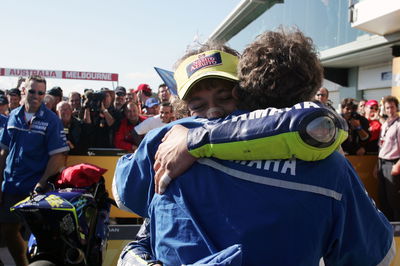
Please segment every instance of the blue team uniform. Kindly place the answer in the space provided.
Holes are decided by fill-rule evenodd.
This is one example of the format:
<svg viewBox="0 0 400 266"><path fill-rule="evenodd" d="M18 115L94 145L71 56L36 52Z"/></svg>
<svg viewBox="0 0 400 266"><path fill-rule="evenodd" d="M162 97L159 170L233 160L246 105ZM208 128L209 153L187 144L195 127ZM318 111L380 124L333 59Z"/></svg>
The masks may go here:
<svg viewBox="0 0 400 266"><path fill-rule="evenodd" d="M41 178L47 165L50 156L59 153L64 152L69 150L61 121L52 111L46 108L42 103L39 109L30 122L25 121L24 106L21 106L13 110L10 114L6 127L0 136L0 147L9 151L4 172L4 180L2 184L2 191L6 193L24 195L30 192Z"/></svg>
<svg viewBox="0 0 400 266"><path fill-rule="evenodd" d="M0 135L1 135L7 123L8 117L2 114L0 114Z"/></svg>
<svg viewBox="0 0 400 266"><path fill-rule="evenodd" d="M3 130L7 122L8 117L2 114L0 114L0 131L2 128Z"/></svg>
<svg viewBox="0 0 400 266"><path fill-rule="evenodd" d="M133 211L144 217L150 217L151 247L155 257L166 265L192 264L201 259L226 250L234 250L233 254L240 254L241 263L232 265L318 265L320 258L324 258L326 265L388 265L394 254L393 232L391 225L370 199L350 163L337 152L322 161L310 162L295 159L266 161L261 160L249 161L226 161L205 158L199 160L187 172L171 183L163 195L154 194L153 165L155 152L163 136L174 123L163 128L151 131L145 138L135 154L123 156L117 163L113 187L114 195L120 207ZM279 132L286 131L283 125L294 126L289 122L294 118L289 115L278 121L275 116L267 116L263 118L279 127ZM178 122L189 128L199 127L204 124L204 120L196 119L186 119ZM248 123L256 123L261 121L247 119ZM214 263L213 265L231 265L230 263ZM213 127L212 123L206 127Z"/></svg>

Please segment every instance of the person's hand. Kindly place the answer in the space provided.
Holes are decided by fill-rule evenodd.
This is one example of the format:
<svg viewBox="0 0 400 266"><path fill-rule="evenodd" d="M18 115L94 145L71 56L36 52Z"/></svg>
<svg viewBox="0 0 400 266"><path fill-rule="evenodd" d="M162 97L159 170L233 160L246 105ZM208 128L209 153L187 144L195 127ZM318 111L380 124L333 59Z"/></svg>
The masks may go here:
<svg viewBox="0 0 400 266"><path fill-rule="evenodd" d="M366 151L364 147L360 147L356 152L356 155L365 155Z"/></svg>
<svg viewBox="0 0 400 266"><path fill-rule="evenodd" d="M391 175L393 176L400 175L400 164L396 163L397 164L394 164L391 171Z"/></svg>
<svg viewBox="0 0 400 266"><path fill-rule="evenodd" d="M83 103L83 108L85 109L89 109L89 99L87 98L86 97Z"/></svg>
<svg viewBox="0 0 400 266"><path fill-rule="evenodd" d="M353 129L357 128L361 126L360 120L356 119L352 119L351 118L350 123Z"/></svg>
<svg viewBox="0 0 400 266"><path fill-rule="evenodd" d="M180 125L174 125L171 129L164 137L162 140L163 141L158 148L155 158L154 170L156 171L155 176L155 189L156 193L162 194L170 182L177 177L185 172L197 159L191 155L187 149L187 136L189 129L186 128Z"/></svg>
<svg viewBox="0 0 400 266"><path fill-rule="evenodd" d="M71 141L67 140L67 143L69 147L71 150L75 148L73 147L75 147Z"/></svg>
<svg viewBox="0 0 400 266"><path fill-rule="evenodd" d="M45 183L44 185L43 182L39 181L36 185L33 191L34 194L41 194L45 193L46 187L47 187Z"/></svg>
<svg viewBox="0 0 400 266"><path fill-rule="evenodd" d="M101 105L101 109L100 109L103 114L106 109L104 105L104 103L102 100Z"/></svg>

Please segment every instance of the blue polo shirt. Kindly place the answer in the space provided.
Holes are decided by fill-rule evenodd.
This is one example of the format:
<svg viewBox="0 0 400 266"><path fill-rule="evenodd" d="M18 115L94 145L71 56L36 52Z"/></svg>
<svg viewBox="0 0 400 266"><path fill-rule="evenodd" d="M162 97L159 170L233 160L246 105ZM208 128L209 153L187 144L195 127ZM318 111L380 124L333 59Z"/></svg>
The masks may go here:
<svg viewBox="0 0 400 266"><path fill-rule="evenodd" d="M48 109L42 104L38 111L30 121L25 121L25 115L24 106L18 107L11 112L5 128L0 134L0 147L9 151L6 161L6 165L4 171L4 179L2 185L2 191L6 193L15 194L26 194L30 192L41 178L46 168L50 156L59 153L64 152L69 150L61 120L57 117L55 113Z"/></svg>

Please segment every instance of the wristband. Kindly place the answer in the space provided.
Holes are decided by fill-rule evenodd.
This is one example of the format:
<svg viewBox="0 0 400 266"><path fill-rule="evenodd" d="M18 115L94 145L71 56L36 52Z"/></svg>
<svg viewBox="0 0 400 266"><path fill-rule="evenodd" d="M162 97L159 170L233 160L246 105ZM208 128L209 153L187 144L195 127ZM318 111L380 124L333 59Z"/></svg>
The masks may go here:
<svg viewBox="0 0 400 266"><path fill-rule="evenodd" d="M102 112L104 113L108 113L108 109L106 109Z"/></svg>
<svg viewBox="0 0 400 266"><path fill-rule="evenodd" d="M354 129L357 131L359 131L363 129L361 128L363 127L359 126Z"/></svg>

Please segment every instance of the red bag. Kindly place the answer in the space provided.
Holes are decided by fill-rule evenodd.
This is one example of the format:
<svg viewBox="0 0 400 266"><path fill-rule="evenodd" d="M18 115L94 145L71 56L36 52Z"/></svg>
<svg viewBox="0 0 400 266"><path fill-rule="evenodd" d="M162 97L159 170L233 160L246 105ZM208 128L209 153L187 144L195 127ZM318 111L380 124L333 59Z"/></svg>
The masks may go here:
<svg viewBox="0 0 400 266"><path fill-rule="evenodd" d="M76 165L70 166L63 170L59 178L56 182L56 185L63 187L87 187L99 182L101 176L108 170L98 166L86 163L82 163Z"/></svg>

